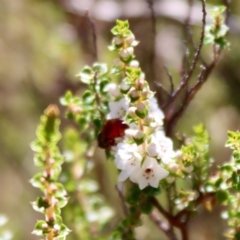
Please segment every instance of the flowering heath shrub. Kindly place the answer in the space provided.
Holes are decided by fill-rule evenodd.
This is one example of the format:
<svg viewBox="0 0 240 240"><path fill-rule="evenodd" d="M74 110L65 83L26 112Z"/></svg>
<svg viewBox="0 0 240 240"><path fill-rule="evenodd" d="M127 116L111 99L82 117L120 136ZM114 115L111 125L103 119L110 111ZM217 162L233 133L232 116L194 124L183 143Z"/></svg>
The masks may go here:
<svg viewBox="0 0 240 240"><path fill-rule="evenodd" d="M179 143L172 133L174 125L198 90L207 79L212 70L215 66L222 50L228 46L225 36L228 28L224 23L223 13L226 8L222 7L215 8L212 12L212 25L206 26L206 17L205 2L202 0L203 14L203 23L200 41L193 58L190 67L181 78L180 84L170 92L169 96L164 105L160 108L155 92L151 91L146 77L134 55L135 47L139 44L129 27L128 21L117 20L112 30L113 37L109 50L115 52L115 58L111 67L107 64L101 63L95 63L91 66L85 66L78 76L87 87L81 96L74 96L71 92L67 92L60 100L61 104L66 107L66 116L77 124L77 130L68 130L63 135L64 139L62 155L56 145L60 137L58 130L59 121L56 107L49 107L42 118L37 134L37 140L33 143L32 147L35 152L35 164L43 170L31 180L32 185L39 188L43 191L43 196L38 198L33 204L34 209L41 212L45 215L45 220L39 220L33 233L43 236L47 239L66 239L66 235L73 239L136 239L135 227L142 225L140 216L145 213L169 239L178 239L176 228L180 231L181 239L189 240L188 224L192 216L197 210L198 206L202 205L209 211L219 203L228 207L226 211L222 213L222 217L227 220L229 228L224 234L229 239L240 239L240 217L239 213L240 199L240 150L239 146L240 137L239 133L229 132L229 138L226 146L233 150L232 160L220 166L214 174L210 174L210 168L214 161L209 152L209 144L210 138L202 123L194 127L194 137L184 137ZM89 174L94 165L94 152L100 147L106 152L106 158L112 161L118 174L115 180L118 194L124 216L109 227L114 215L113 211L107 202L98 192L99 186L98 182L92 179ZM203 64L197 69L203 44L213 44L213 59L209 65ZM194 70L199 72L197 80L188 88L179 108L173 108L173 103L189 82ZM65 164L65 169L61 172L61 165ZM72 230L71 235L65 224ZM173 140L178 143L174 148ZM167 198L168 206L163 202ZM60 217L61 209L64 213Z"/></svg>

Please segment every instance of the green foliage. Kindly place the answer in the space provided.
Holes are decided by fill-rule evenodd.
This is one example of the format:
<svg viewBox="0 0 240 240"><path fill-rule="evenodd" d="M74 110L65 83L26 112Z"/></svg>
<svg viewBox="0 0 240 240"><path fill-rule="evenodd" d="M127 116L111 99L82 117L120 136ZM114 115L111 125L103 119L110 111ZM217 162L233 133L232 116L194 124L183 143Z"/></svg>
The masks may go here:
<svg viewBox="0 0 240 240"><path fill-rule="evenodd" d="M227 219L229 227L228 231L226 232L225 236L230 239L238 239L240 231L240 216L239 212L240 200L240 164L239 160L240 148L240 131L235 132L229 131L228 134L228 138L226 146L233 150L232 155L232 160L228 163L224 164L219 170L219 178L222 183L221 184L220 189L221 187L225 190L221 190L221 196L220 202L221 202L228 206L228 210L222 214L223 218ZM218 191L218 195L219 193L220 191Z"/></svg>
<svg viewBox="0 0 240 240"><path fill-rule="evenodd" d="M206 26L205 31L204 45L205 44L213 44L217 46L219 46L220 49L224 49L228 47L229 45L230 44L226 41L225 37L229 29L225 23L224 25L224 19L223 14L226 10L226 7L224 6L217 6L219 7L214 7L211 11L210 15L213 20L213 24Z"/></svg>
<svg viewBox="0 0 240 240"><path fill-rule="evenodd" d="M45 216L45 220L39 220L36 224L33 233L38 236L45 236L48 240L56 238L64 240L69 233L69 229L64 225L60 214L62 209L67 203L67 194L62 184L57 181L61 170L61 166L63 162L63 158L57 145L60 138L59 126L60 122L58 118L59 112L58 108L54 105L50 105L45 111L43 116L41 117L41 121L37 129L37 139L32 144L32 150L35 151L35 155L34 159L35 165L41 168L42 172L36 174L30 181L33 186L39 188L44 193L44 197L39 197L36 201L32 203L34 209L39 212L43 213Z"/></svg>

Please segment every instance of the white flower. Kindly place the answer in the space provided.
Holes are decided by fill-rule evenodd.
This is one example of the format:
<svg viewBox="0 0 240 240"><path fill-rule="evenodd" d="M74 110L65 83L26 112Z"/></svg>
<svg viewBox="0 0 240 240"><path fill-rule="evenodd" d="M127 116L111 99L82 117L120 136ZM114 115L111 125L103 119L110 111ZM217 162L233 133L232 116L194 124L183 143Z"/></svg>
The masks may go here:
<svg viewBox="0 0 240 240"><path fill-rule="evenodd" d="M146 158L141 167L140 165L134 169L134 170L130 175L130 180L136 183L138 183L139 187L141 190L148 186L149 185L156 188L158 187L159 183L160 180L168 176L169 173L165 169L160 166L155 158L147 157Z"/></svg>
<svg viewBox="0 0 240 240"><path fill-rule="evenodd" d="M150 116L153 116L154 120L160 125L162 125L163 124L164 114L160 109L158 105L157 101L155 97L153 97L149 99L150 101L150 105L149 112Z"/></svg>
<svg viewBox="0 0 240 240"><path fill-rule="evenodd" d="M107 89L112 96L114 97L118 97L122 94L121 93L119 89L119 86L118 85L114 83L110 83L109 85L108 83Z"/></svg>
<svg viewBox="0 0 240 240"><path fill-rule="evenodd" d="M129 104L126 98L122 98L118 101L113 102L109 102L109 107L110 111L107 117L107 119L111 119L120 118L120 119L124 118L129 107Z"/></svg>
<svg viewBox="0 0 240 240"><path fill-rule="evenodd" d="M140 152L141 152L141 149L135 144L119 143L117 146L118 149L116 154L115 157L115 163L118 169L122 170L118 178L118 181L121 182L125 181L135 169L139 167L141 163L142 156Z"/></svg>
<svg viewBox="0 0 240 240"><path fill-rule="evenodd" d="M158 130L154 135L152 141L157 145L158 157L161 158L162 162L165 164L169 164L175 156L175 152L173 150L173 144L171 139L166 137L161 130Z"/></svg>

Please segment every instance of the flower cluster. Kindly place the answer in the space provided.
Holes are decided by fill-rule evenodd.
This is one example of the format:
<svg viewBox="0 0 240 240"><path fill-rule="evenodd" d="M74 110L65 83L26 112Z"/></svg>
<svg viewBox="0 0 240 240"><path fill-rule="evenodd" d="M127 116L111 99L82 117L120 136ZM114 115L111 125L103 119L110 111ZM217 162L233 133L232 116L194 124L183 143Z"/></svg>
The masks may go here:
<svg viewBox="0 0 240 240"><path fill-rule="evenodd" d="M117 26L111 31L115 35L110 49L119 52L119 58L115 60L114 72L121 76L121 85L110 84L108 89L110 97L109 108L110 112L107 116L108 119L120 119L125 123L129 125L129 128L125 130L125 137L117 139L116 146L111 148L116 166L121 171L117 181L122 182L129 178L133 182L138 184L140 189L150 186L157 188L160 180L168 176L169 172L163 167L171 162L175 155L172 142L169 138L166 137L162 127L164 116L163 112L159 108L154 93L150 90L144 74L141 70L138 63L134 58L134 47L137 43L134 36L128 28L128 22L117 21Z"/></svg>

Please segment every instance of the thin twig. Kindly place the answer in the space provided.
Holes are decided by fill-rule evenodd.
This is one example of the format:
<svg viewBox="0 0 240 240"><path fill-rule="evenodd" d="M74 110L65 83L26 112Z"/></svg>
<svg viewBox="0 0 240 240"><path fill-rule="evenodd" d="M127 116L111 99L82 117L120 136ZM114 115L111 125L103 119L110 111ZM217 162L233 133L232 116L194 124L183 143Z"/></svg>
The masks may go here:
<svg viewBox="0 0 240 240"><path fill-rule="evenodd" d="M156 61L155 49L156 43L156 19L154 9L154 0L146 0L148 4L150 10L151 18L151 23L152 37L152 41L150 45L151 46L150 55L149 65L150 67L151 78L153 81L156 80L156 73L155 69Z"/></svg>
<svg viewBox="0 0 240 240"><path fill-rule="evenodd" d="M200 39L199 44L190 68L188 72L181 81L179 88L177 89L173 95L173 99L177 99L176 98L180 93L183 88L187 85L193 73L196 68L200 55L203 44L204 36L204 31L206 23L206 17L205 0L202 0L202 10L203 14L202 23L202 27Z"/></svg>
<svg viewBox="0 0 240 240"><path fill-rule="evenodd" d="M151 211L150 218L163 233L165 233L168 238L172 240L177 240L176 235L175 237L175 233L174 236L170 230L170 227L169 223L166 222L161 219L160 218L156 213L156 212L153 211L152 213Z"/></svg>
<svg viewBox="0 0 240 240"><path fill-rule="evenodd" d="M100 115L102 121L105 120L105 115L101 110L100 108L101 104L101 100L99 95L96 89L98 76L98 72L96 71L94 74L94 81L93 88L96 100L97 106L98 111Z"/></svg>
<svg viewBox="0 0 240 240"><path fill-rule="evenodd" d="M171 215L173 215L173 212L174 208L172 204L171 194L172 186L171 186L166 190L168 205L168 210ZM173 225L170 225L169 231L173 237L174 236L176 239L176 235L175 234Z"/></svg>
<svg viewBox="0 0 240 240"><path fill-rule="evenodd" d="M173 80L172 76L168 70L168 69L165 65L164 67L165 69L169 79L170 85L170 94L171 96L174 91L174 87Z"/></svg>
<svg viewBox="0 0 240 240"><path fill-rule="evenodd" d="M230 15L230 8L231 0L223 0L224 4L226 7L226 15L225 22L228 26Z"/></svg>
<svg viewBox="0 0 240 240"><path fill-rule="evenodd" d="M126 204L124 196L122 192L122 188L121 190L120 188L117 184L115 187L118 193L119 197L121 201L122 206L125 216L128 216L129 212Z"/></svg>
<svg viewBox="0 0 240 240"><path fill-rule="evenodd" d="M188 84L196 67L200 57L201 50L203 45L204 35L204 31L206 23L206 17L205 0L202 0L202 13L203 11L202 26L201 35L197 50L196 52L190 68L187 74L182 78L180 83L178 89L172 94L170 103L169 104L175 101L176 99L182 91ZM189 101L186 105L186 101L192 98L189 98L188 94L188 90L179 110L168 120L167 130L167 134L171 135L173 127L173 126L182 114L184 110L185 110L187 106L184 106L189 104Z"/></svg>
<svg viewBox="0 0 240 240"><path fill-rule="evenodd" d="M172 95L174 91L174 87L173 80L172 76L168 70L169 69L165 66L162 66L165 68L170 84L170 93L168 93L168 92L162 85L162 84L157 83L162 89L163 90L167 93L168 97L167 101L163 104L162 103L161 108L164 109L168 104L171 99L171 95Z"/></svg>
<svg viewBox="0 0 240 240"><path fill-rule="evenodd" d="M161 83L154 81L154 82L161 90L161 91L169 97L170 97L170 95L168 91ZM162 106L161 105L161 107L162 107Z"/></svg>
<svg viewBox="0 0 240 240"><path fill-rule="evenodd" d="M87 18L91 28L92 37L93 51L93 61L96 62L98 58L97 43L97 37L95 24L93 20L90 16L88 10L86 13Z"/></svg>
<svg viewBox="0 0 240 240"><path fill-rule="evenodd" d="M172 226L177 227L180 231L182 236L182 240L186 240L190 239L188 237L187 227L185 223L186 222L181 222L179 219L172 215L163 208L157 200L156 198L152 197L151 200L152 203L155 208L167 219Z"/></svg>
<svg viewBox="0 0 240 240"><path fill-rule="evenodd" d="M215 193L208 193L204 194L200 193L198 197L194 202L194 207L196 208L207 199L212 198L215 196ZM188 216L190 211L186 208L182 210L175 215L174 218L178 220L178 221L182 221L183 219L183 217Z"/></svg>
<svg viewBox="0 0 240 240"><path fill-rule="evenodd" d="M218 57L214 59L210 65L206 68L204 68L198 77L198 80L192 88L188 90L181 104L181 106L168 123L168 127L166 131L167 133L167 135L171 135L173 128L178 120L182 115L186 108L187 108L191 101L202 86L206 81L217 63L217 62L219 58L219 54L218 53Z"/></svg>
<svg viewBox="0 0 240 240"><path fill-rule="evenodd" d="M192 34L190 27L190 20L192 9L193 4L193 0L188 0L188 13L184 22L183 27L185 34L186 38L186 42L184 45L184 53L182 59L181 76L182 79L186 72L187 71L189 71L189 56L188 45L192 46L193 50L194 48L195 53L197 49L193 41Z"/></svg>

